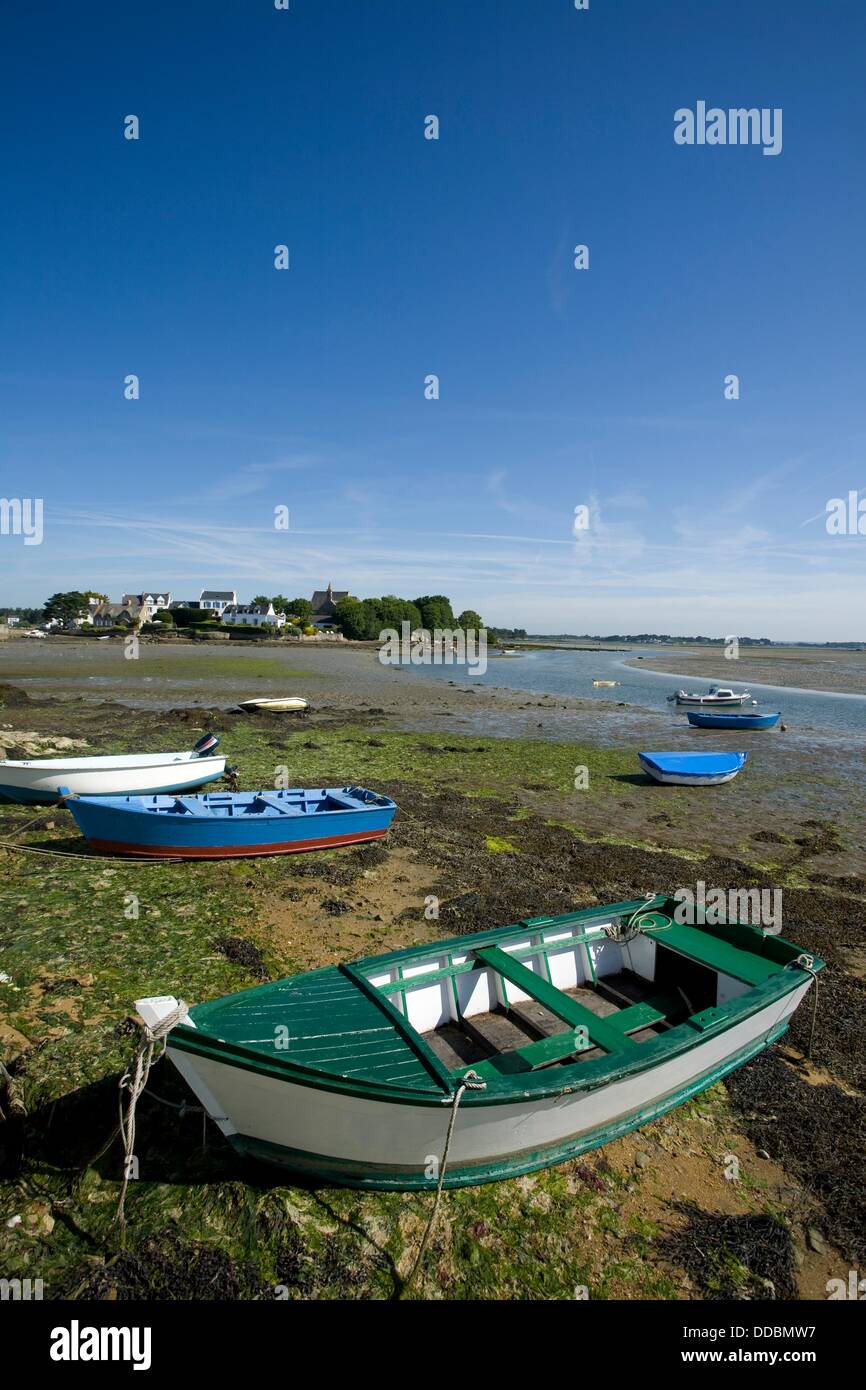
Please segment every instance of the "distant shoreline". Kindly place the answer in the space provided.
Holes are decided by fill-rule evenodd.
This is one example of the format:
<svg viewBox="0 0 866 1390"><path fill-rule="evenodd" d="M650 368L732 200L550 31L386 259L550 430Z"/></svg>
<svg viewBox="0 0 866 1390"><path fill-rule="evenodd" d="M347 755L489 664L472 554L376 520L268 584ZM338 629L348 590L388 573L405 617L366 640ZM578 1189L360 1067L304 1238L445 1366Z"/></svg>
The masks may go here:
<svg viewBox="0 0 866 1390"><path fill-rule="evenodd" d="M852 698L866 698L866 654L848 649L832 649L834 655L830 656L829 649L815 649L828 654L824 660L802 657L803 648L786 656L770 655L770 649L742 652L735 663L712 655L705 649L691 653L678 652L677 657L689 670L673 672L667 669L667 657L659 655L624 661L623 666L633 669L647 669L676 681L709 681L737 687L749 684L765 688Z"/></svg>

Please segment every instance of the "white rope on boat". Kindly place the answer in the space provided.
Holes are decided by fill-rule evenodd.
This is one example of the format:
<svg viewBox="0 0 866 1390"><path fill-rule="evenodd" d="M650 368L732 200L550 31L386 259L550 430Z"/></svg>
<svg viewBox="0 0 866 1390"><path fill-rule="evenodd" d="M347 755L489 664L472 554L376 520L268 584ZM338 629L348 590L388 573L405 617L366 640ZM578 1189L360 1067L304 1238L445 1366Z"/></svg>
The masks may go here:
<svg viewBox="0 0 866 1390"><path fill-rule="evenodd" d="M145 1088L154 1058L154 1050L159 1041L163 1044L160 1057L165 1053L167 1034L187 1015L187 1007L183 1000L179 1000L175 1009L163 1017L153 1026L141 1021L140 1026L141 1042L129 1066L119 1081L119 1125L124 1151L123 1181L117 1209L116 1220L123 1230L125 1226L125 1199L131 1172L134 1153L136 1109L138 1101ZM129 1093L125 1115L123 1095L124 1090Z"/></svg>
<svg viewBox="0 0 866 1390"><path fill-rule="evenodd" d="M442 1196L448 1160L460 1102L466 1090L485 1090L487 1084L475 1071L470 1070L463 1074L462 1081L454 1096L433 1208L422 1238L413 1266L403 1286L401 1296L407 1292L419 1269L429 1241L438 1213Z"/></svg>
<svg viewBox="0 0 866 1390"><path fill-rule="evenodd" d="M624 946L645 930L652 930L658 932L669 929L674 923L670 922L662 925L653 921L644 926L643 918L649 915L646 907L640 907L630 914L623 924L617 920L610 924L602 926L602 930L612 941ZM646 906L660 896L656 893L648 892L643 895Z"/></svg>

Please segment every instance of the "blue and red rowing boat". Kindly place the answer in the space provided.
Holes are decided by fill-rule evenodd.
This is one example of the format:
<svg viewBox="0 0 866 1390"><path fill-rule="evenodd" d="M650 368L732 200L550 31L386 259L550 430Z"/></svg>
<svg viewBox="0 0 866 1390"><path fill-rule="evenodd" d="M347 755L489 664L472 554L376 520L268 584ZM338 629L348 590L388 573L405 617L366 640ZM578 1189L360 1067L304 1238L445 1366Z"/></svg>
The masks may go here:
<svg viewBox="0 0 866 1390"><path fill-rule="evenodd" d="M393 801L368 789L353 787L210 793L196 796L168 795L113 797L70 797L64 801L91 847L97 851L149 858L213 858L270 855L333 847L380 838L387 832L397 807Z"/></svg>

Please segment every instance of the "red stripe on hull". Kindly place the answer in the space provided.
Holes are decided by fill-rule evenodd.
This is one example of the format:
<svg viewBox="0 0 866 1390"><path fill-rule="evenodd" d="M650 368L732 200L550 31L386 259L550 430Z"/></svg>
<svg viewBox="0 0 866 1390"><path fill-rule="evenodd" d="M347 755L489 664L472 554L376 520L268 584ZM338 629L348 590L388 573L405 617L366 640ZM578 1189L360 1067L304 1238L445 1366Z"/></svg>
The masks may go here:
<svg viewBox="0 0 866 1390"><path fill-rule="evenodd" d="M88 842L94 850L145 858L171 858L200 859L242 857L256 857L297 852L334 847L385 837L386 829L310 840L299 840L259 846L215 846L193 847L147 846L90 838Z"/></svg>

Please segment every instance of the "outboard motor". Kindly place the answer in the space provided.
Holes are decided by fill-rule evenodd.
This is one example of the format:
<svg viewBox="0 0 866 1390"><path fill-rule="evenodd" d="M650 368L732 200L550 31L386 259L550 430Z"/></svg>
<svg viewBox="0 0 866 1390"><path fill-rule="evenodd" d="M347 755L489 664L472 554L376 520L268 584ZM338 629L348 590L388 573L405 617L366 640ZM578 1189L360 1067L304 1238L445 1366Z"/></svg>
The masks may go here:
<svg viewBox="0 0 866 1390"><path fill-rule="evenodd" d="M194 745L193 752L196 757L201 757L209 754L220 744L220 737L214 734L209 732L201 737Z"/></svg>

